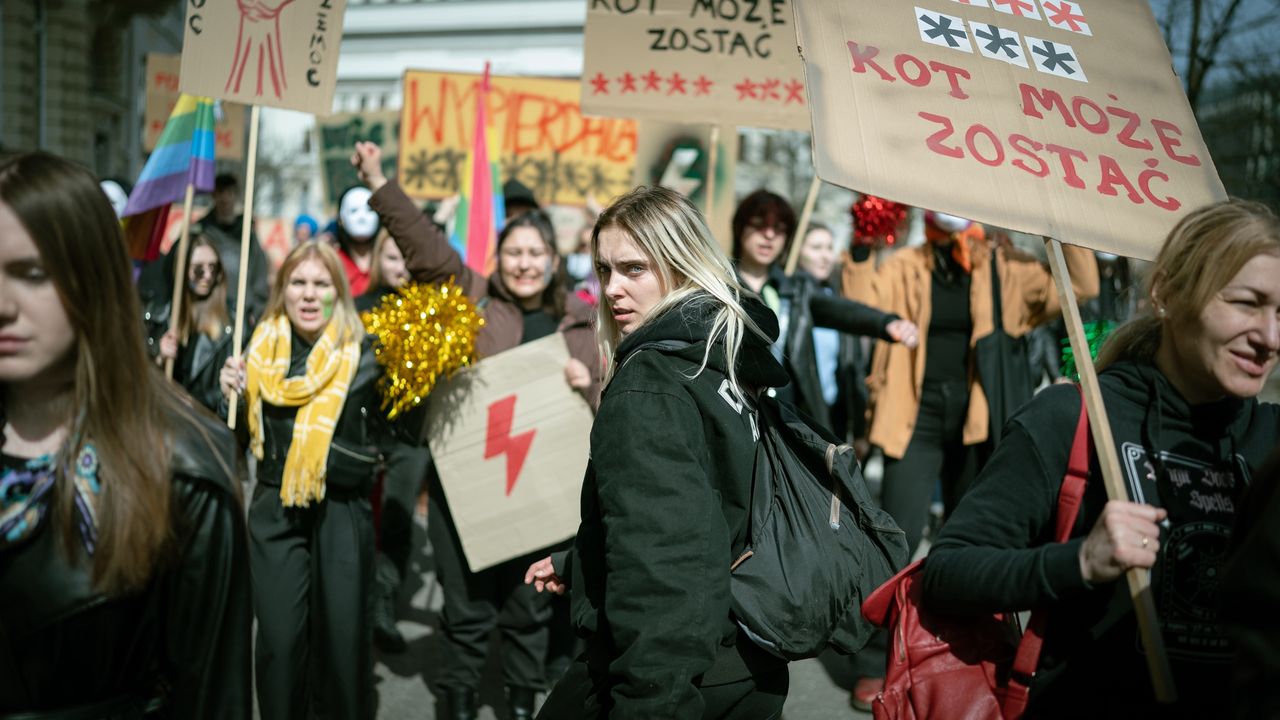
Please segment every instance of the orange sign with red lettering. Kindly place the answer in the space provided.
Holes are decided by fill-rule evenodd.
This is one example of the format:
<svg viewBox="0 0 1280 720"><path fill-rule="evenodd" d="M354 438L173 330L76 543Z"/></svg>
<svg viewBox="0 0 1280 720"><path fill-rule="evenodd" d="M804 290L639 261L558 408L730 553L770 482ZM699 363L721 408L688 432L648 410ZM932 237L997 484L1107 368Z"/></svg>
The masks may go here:
<svg viewBox="0 0 1280 720"><path fill-rule="evenodd" d="M180 56L150 53L146 57L146 104L143 135L143 148L147 153L153 150L170 115L180 96L179 84ZM215 122L215 155L217 159L239 161L243 159L245 140L244 106L235 103L221 102L219 106L221 111Z"/></svg>
<svg viewBox="0 0 1280 720"><path fill-rule="evenodd" d="M1226 197L1147 0L848 0L838 3L796 0L796 30L805 68L813 125L816 169L824 180L887 198L1104 251L1146 259L1153 258L1167 232L1188 211Z"/></svg>
<svg viewBox="0 0 1280 720"><path fill-rule="evenodd" d="M574 80L492 76L487 108L491 129L500 145L499 164L502 181L516 179L531 189L539 204L584 205L589 194L603 204L630 189L637 144L636 124L630 119L583 117L580 106L580 84ZM404 77L404 97L400 127L398 181L410 196L421 199L439 199L458 193L474 130L478 75L409 70Z"/></svg>

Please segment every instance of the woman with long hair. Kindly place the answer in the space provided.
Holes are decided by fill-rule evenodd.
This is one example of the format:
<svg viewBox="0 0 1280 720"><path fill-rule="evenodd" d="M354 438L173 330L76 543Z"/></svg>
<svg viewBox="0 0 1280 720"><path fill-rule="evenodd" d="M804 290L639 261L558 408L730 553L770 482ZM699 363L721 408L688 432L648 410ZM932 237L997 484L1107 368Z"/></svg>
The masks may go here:
<svg viewBox="0 0 1280 720"><path fill-rule="evenodd" d="M925 602L938 612L959 614L1046 609L1048 619L1040 665L1033 679L1027 717L1220 717L1232 650L1219 617L1219 593L1231 532L1244 492L1280 437L1280 406L1257 400L1280 354L1280 221L1265 205L1228 200L1188 213L1169 233L1148 278L1149 309L1118 330L1099 352L1098 378L1129 498L1108 501L1095 452L1078 516L1066 543L1054 543L1054 511L1081 409L1080 391L1067 384L1045 389L1012 417L994 454L941 531L925 564ZM1132 567L1152 569L1151 591L1159 606L1158 621L1179 698L1175 706L1161 706L1153 697L1129 588L1121 576Z"/></svg>
<svg viewBox="0 0 1280 720"><path fill-rule="evenodd" d="M147 308L144 314L153 342L158 347L157 365L172 360L174 364L173 379L211 411L217 412L223 400L219 383L220 371L231 351L232 330L227 302L227 282L216 247L207 236L198 235L191 238L186 261L187 274L180 313L175 322L171 322L170 300L158 308Z"/></svg>
<svg viewBox="0 0 1280 720"><path fill-rule="evenodd" d="M837 424L819 372L814 330L826 329L849 335L870 337L914 349L918 340L917 326L897 315L827 292L814 277L803 271L786 276L779 264L787 256L797 230L796 216L789 203L782 197L766 190L756 190L739 204L732 221L733 238L732 256L743 287L759 294L764 302L779 318L780 335L772 350L792 378L792 382L777 392L827 428L834 430Z"/></svg>
<svg viewBox="0 0 1280 720"><path fill-rule="evenodd" d="M469 268L441 232L381 170L381 151L374 143L357 143L352 160L361 178L374 192L369 202L399 247L410 275L416 282L439 283L452 279L481 310L486 321L475 342L480 359L559 332L570 351L562 380L594 407L598 401L601 371L591 325L592 307L567 292L561 279L553 226L543 212L532 210L508 219L497 239L497 269L487 277ZM500 630L503 640L502 664L510 718L532 718L536 693L544 688L552 611L548 600L523 583L524 574L532 559L546 555L545 548L473 573L467 564L441 483L431 474L428 531L445 600L441 621L446 651L436 683L442 701L436 715L453 720L476 718L478 688L494 628Z"/></svg>
<svg viewBox="0 0 1280 720"><path fill-rule="evenodd" d="M778 334L776 318L739 280L699 213L682 195L661 187L641 187L621 197L599 217L590 244L603 291L597 319L608 383L591 434L591 452L582 493L582 520L572 553L528 568L535 587L561 591L569 578L573 621L587 648L548 697L539 717L747 718L765 720L780 716L789 683L786 663L761 649L738 629L730 614L730 564L745 545L755 450L754 399L758 393L787 384L788 376L769 350ZM647 344L675 340L678 349L645 349Z"/></svg>
<svg viewBox="0 0 1280 720"><path fill-rule="evenodd" d="M279 268L270 300L248 346L245 358L228 358L220 376L224 393L240 392L250 448L258 459L257 480L248 515L255 612L257 617L256 672L260 713L263 718L306 718L311 713L356 720L370 716L372 687L372 637L367 617L374 553L370 494L388 432L375 385L381 371L351 297L340 260L332 248L317 240L295 246Z"/></svg>
<svg viewBox="0 0 1280 720"><path fill-rule="evenodd" d="M249 593L245 536L232 438L224 425L171 388L147 356L132 272L114 212L91 173L68 161L37 151L0 160L0 420L4 432L0 460L0 668L0 715L28 718L250 718Z"/></svg>

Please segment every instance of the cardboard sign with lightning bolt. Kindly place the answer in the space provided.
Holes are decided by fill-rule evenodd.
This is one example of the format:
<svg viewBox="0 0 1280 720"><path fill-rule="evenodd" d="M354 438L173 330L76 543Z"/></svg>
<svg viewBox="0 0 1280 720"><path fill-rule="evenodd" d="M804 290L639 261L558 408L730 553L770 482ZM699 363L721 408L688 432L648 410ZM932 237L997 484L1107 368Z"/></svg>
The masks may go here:
<svg viewBox="0 0 1280 720"><path fill-rule="evenodd" d="M442 383L432 392L427 427L429 442L466 559L473 572L549 546L573 536L578 527L580 490L588 456L592 414L586 401L566 384L563 371L569 357L562 335L556 334L485 359Z"/></svg>

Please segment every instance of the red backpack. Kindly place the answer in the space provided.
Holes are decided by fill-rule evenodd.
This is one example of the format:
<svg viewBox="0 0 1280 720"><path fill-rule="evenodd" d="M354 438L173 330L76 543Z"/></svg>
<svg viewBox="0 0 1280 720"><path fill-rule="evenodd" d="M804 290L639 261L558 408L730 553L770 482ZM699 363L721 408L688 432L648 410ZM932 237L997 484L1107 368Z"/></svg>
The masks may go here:
<svg viewBox="0 0 1280 720"><path fill-rule="evenodd" d="M933 613L923 604L923 559L909 565L866 598L861 611L870 622L890 629L885 685L871 706L875 720L1014 720L1021 717L1026 707L1030 683L1038 665L1047 615L1044 610L1034 611L1019 641L1017 613L998 613L977 617L958 617ZM1055 523L1055 542L1066 542L1077 516L1087 481L1091 444L1088 416L1082 395L1080 418L1075 433L1067 471L1059 492Z"/></svg>

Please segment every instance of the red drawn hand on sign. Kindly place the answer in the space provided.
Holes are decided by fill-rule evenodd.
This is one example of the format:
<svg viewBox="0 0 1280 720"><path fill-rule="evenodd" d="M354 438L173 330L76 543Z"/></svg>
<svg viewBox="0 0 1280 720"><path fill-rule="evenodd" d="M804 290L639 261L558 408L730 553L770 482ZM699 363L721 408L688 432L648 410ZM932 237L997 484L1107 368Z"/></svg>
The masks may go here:
<svg viewBox="0 0 1280 720"><path fill-rule="evenodd" d="M488 411L488 418L484 458L487 460L503 453L507 454L505 495L510 496L519 476L537 430L531 430L513 437L511 432L517 395L512 395L490 404Z"/></svg>
<svg viewBox="0 0 1280 720"><path fill-rule="evenodd" d="M256 49L257 83L254 94L261 97L264 92L264 80L269 77L274 95L279 100L287 86L284 65L284 58L280 35L280 13L295 0L236 0L241 14L233 63L224 90L239 93L244 75Z"/></svg>
<svg viewBox="0 0 1280 720"><path fill-rule="evenodd" d="M1079 32L1083 29L1081 25L1085 20L1084 16L1076 12L1076 8L1069 2L1054 3L1045 1L1044 6L1046 11L1049 15L1049 23L1056 25L1067 25L1071 30Z"/></svg>
<svg viewBox="0 0 1280 720"><path fill-rule="evenodd" d="M1032 16L1035 15L1035 6L1027 0L992 0L994 6L1008 8L1011 13L1020 17Z"/></svg>

